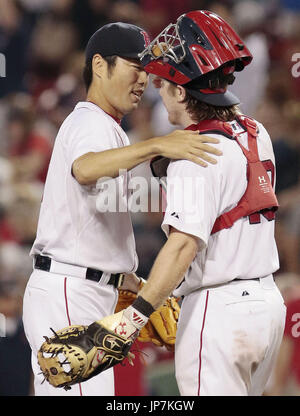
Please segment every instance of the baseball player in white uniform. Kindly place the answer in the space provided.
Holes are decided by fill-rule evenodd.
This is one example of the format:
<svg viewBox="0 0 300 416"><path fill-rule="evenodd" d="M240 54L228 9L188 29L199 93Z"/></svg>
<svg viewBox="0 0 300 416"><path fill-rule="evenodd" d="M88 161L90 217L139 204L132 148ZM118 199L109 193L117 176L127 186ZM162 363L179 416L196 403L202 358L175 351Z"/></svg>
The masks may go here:
<svg viewBox="0 0 300 416"><path fill-rule="evenodd" d="M167 203L162 228L168 237L153 266L146 284L138 294L138 306L150 314L172 293L183 298L177 333L175 352L176 376L181 395L203 396L208 395L261 395L268 380L280 346L285 322L285 304L272 276L279 267L277 251L274 236L274 219L278 203L272 187L274 183L274 156L269 135L260 123L241 114L237 106L239 100L226 89L234 80L233 72L241 70L251 62L252 56L240 38L222 18L208 11L194 11L179 17L176 23L168 26L143 52L142 61L147 71L157 76L155 82L169 115L169 120L188 129L213 134L219 139L223 156L217 166L204 169L192 162L185 160L170 161L167 170ZM159 158L152 162L153 172L157 174L160 161L165 165L166 159Z"/></svg>
<svg viewBox="0 0 300 416"><path fill-rule="evenodd" d="M111 369L81 385L74 386L73 390L56 389L44 380L37 362L37 352L47 332L51 337L51 330L74 324L88 324L114 312L118 296L118 286L135 288L139 280L134 273L138 264L130 215L126 209L128 197L127 186L130 178L128 171L138 164L160 154L174 159L185 157L203 164L215 161L203 151L217 154L221 152L203 142L217 143L219 141L191 132L176 131L166 137L155 138L132 146L120 125L121 118L137 106L148 81L148 76L139 61L138 55L149 42L146 32L132 24L114 23L102 27L91 38L87 46L84 76L87 88L87 100L77 104L73 112L66 118L57 135L45 185L41 206L36 239L30 253L33 258L34 269L26 287L23 306L23 317L25 332L32 350L35 395L114 395L113 369ZM117 206L123 208L115 212L101 212L97 203L101 190L97 179L111 176L118 187ZM118 170L123 168L121 176Z"/></svg>

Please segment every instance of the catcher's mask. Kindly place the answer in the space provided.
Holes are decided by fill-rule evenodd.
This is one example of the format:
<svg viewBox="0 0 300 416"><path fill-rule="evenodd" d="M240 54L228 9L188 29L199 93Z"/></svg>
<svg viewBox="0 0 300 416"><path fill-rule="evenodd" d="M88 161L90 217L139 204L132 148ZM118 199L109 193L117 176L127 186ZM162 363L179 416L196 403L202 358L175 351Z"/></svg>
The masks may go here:
<svg viewBox="0 0 300 416"><path fill-rule="evenodd" d="M147 72L168 80L176 84L183 85L189 93L201 101L218 106L226 106L240 103L238 98L223 88L218 88L218 79L222 79L222 76L232 74L236 71L241 71L252 61L252 55L235 31L219 16L209 11L198 10L181 15L175 24L168 25L139 55L141 61Z"/></svg>

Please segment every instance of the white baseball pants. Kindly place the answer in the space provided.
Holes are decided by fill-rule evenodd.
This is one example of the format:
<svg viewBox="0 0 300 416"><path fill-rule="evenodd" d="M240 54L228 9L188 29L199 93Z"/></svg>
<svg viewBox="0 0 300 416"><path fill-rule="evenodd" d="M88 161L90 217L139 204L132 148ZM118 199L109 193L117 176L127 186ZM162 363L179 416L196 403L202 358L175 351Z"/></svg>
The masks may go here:
<svg viewBox="0 0 300 416"><path fill-rule="evenodd" d="M51 328L58 330L70 325L87 325L106 316L113 314L117 301L117 291L112 285L102 284L77 277L52 273L40 270L34 270L29 280L25 291L23 305L23 320L25 333L32 350L32 365L34 376L34 388L36 396L114 396L114 380L113 369L108 370L83 383L74 385L70 390L66 391L62 388L54 388L44 379L37 361L37 352L44 340L43 336L52 336Z"/></svg>
<svg viewBox="0 0 300 416"><path fill-rule="evenodd" d="M282 297L271 275L256 281L234 281L228 284L198 290L186 296L183 301L179 320L175 350L175 371L180 394L186 396L249 396L262 394L276 360L284 330L286 310Z"/></svg>

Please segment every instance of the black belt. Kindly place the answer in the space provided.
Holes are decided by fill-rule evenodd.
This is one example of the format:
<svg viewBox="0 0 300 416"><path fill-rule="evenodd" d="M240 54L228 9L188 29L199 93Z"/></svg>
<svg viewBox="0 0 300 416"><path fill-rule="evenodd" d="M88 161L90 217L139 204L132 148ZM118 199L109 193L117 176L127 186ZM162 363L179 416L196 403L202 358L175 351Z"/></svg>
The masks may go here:
<svg viewBox="0 0 300 416"><path fill-rule="evenodd" d="M38 269L49 272L51 267L51 258L45 256L37 255L35 257L35 268ZM89 280L96 282L99 282L102 277L104 272L102 271L90 268L86 268L86 279ZM114 274L111 274L109 281L106 283L112 285L116 288L120 287L122 285L124 278L124 274L122 273L118 273Z"/></svg>
<svg viewBox="0 0 300 416"><path fill-rule="evenodd" d="M248 280L254 281L258 281L261 279L259 278L244 279L241 279L237 278L232 281L250 281Z"/></svg>

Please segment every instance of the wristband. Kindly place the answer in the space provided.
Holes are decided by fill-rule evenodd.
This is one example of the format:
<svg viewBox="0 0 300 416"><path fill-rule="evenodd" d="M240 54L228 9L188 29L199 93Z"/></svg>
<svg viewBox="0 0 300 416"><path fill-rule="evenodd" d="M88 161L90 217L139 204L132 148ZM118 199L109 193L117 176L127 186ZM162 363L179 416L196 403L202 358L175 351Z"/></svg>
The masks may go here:
<svg viewBox="0 0 300 416"><path fill-rule="evenodd" d="M132 307L136 309L139 312L148 318L150 317L150 316L155 310L152 305L141 296L138 296L134 302L132 303Z"/></svg>

